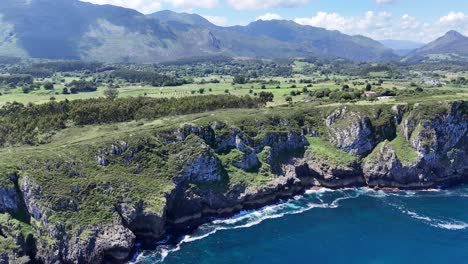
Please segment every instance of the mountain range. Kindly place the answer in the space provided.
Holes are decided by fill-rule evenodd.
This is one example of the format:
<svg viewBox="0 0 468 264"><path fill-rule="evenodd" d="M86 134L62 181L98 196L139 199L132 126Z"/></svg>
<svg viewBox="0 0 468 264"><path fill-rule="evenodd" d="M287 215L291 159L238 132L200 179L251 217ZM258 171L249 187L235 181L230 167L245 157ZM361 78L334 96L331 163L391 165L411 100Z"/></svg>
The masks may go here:
<svg viewBox="0 0 468 264"><path fill-rule="evenodd" d="M455 31L449 31L443 36L412 52L405 60L414 62L419 61L432 61L447 60L464 61L468 62L468 37L465 36Z"/></svg>
<svg viewBox="0 0 468 264"><path fill-rule="evenodd" d="M177 13L170 11L162 11L149 15L145 15L134 10L110 5L96 5L76 0L1 0L0 5L0 56L10 56L55 59L77 59L110 62L123 62L150 63L168 61L189 57L220 54L236 57L261 58L283 58L311 56L322 58L344 58L356 61L384 61L401 59L397 52L379 42L363 36L352 36L311 26L304 26L287 20L255 21L246 26L221 27L213 24L201 16L195 14ZM424 52L425 47L410 56L419 56L419 52Z"/></svg>

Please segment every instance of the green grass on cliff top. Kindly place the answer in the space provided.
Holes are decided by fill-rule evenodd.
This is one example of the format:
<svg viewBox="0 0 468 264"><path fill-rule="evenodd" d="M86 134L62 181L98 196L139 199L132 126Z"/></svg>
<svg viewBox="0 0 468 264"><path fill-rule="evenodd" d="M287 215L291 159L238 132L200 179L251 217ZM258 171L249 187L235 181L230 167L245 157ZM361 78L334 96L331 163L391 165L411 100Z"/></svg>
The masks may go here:
<svg viewBox="0 0 468 264"><path fill-rule="evenodd" d="M370 154L364 159L366 163L367 162L372 160L376 158L384 144L389 144L392 149L395 153L399 161L404 165L410 165L415 163L418 159L418 155L415 149L413 149L409 142L405 140L406 139L402 136L398 134L396 138L389 142L385 141L378 144L374 149L371 154Z"/></svg>
<svg viewBox="0 0 468 264"><path fill-rule="evenodd" d="M418 155L415 149L413 149L409 142L405 140L402 136L398 135L395 139L390 142L390 145L395 152L397 156L397 158L401 161L403 165L408 165L412 164L416 162L418 158Z"/></svg>
<svg viewBox="0 0 468 264"><path fill-rule="evenodd" d="M314 137L306 137L310 145L307 150L310 151L313 156L317 156L324 161L330 165L343 165L350 164L358 160L357 158L337 148L328 142L320 138Z"/></svg>

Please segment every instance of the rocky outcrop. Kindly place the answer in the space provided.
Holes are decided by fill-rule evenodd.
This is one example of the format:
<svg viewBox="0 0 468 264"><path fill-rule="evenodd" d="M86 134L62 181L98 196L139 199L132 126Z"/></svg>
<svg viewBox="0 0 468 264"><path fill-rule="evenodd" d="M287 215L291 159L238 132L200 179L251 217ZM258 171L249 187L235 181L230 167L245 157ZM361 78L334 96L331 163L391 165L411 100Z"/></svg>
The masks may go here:
<svg viewBox="0 0 468 264"><path fill-rule="evenodd" d="M129 230L121 225L118 221L108 225L97 225L91 228L87 228L79 231L69 238L66 244L61 246L58 251L62 253L62 262L96 263L103 263L104 258L108 258L115 262L122 262L128 259L135 242L135 235Z"/></svg>
<svg viewBox="0 0 468 264"><path fill-rule="evenodd" d="M415 164L403 165L390 145L388 140L381 145L372 158L366 161L363 166L363 170L366 180L368 186L377 187L397 187L408 186L412 183L418 183L416 187L423 187L425 184L428 185L428 179L424 178L423 174L419 174Z"/></svg>
<svg viewBox="0 0 468 264"><path fill-rule="evenodd" d="M144 201L142 200L135 204L129 203L124 201L120 201L116 209L121 217L125 226L131 230L134 234L140 237L144 237L155 238L162 237L164 233L165 221L165 212L161 213L152 212L144 210Z"/></svg>
<svg viewBox="0 0 468 264"><path fill-rule="evenodd" d="M222 166L220 160L216 157L212 155L206 155L205 153L201 153L200 155L196 157L192 160L188 161L184 170L183 169L182 178L186 180L193 182L213 182L220 181L222 177Z"/></svg>
<svg viewBox="0 0 468 264"><path fill-rule="evenodd" d="M233 163L234 166L241 169L245 171L252 171L259 167L260 166L260 162L255 152L253 151L248 152L250 153L242 153L242 155L236 160Z"/></svg>
<svg viewBox="0 0 468 264"><path fill-rule="evenodd" d="M401 134L404 138L404 144L408 144L409 148L399 150L401 157L413 151L416 158L410 162L403 162L394 148L387 140L367 158L363 164L364 175L369 186L409 188L422 188L435 187L453 182L465 181L468 171L468 167L465 162L468 149L467 141L468 125L467 102L455 102L450 104L440 103L429 107L438 109L433 115L423 115L429 110L416 107L403 122L401 126Z"/></svg>
<svg viewBox="0 0 468 264"><path fill-rule="evenodd" d="M328 135L332 144L341 149L353 155L361 156L369 153L373 149L376 144L374 137L372 125L368 117L364 117L360 114L356 112L350 111L347 107L343 107L334 112L326 118L326 124L329 130Z"/></svg>
<svg viewBox="0 0 468 264"><path fill-rule="evenodd" d="M135 242L135 235L127 228L123 224L120 217L116 216L112 223L90 225L82 228L79 223L71 231L66 229L63 225L51 222L49 218L50 216L50 208L44 200L40 185L38 185L29 175L22 175L20 179L20 189L23 194L25 203L33 219L32 225L35 226L42 237L48 237L49 241L40 240L38 241L36 258L46 263L61 263L65 262L76 263L102 263L105 257L118 262L126 260L129 256Z"/></svg>
<svg viewBox="0 0 468 264"><path fill-rule="evenodd" d="M0 185L0 213L6 212L9 211L17 211L20 204L20 198L15 186L14 181L18 181L16 175L11 174L5 176L9 179L5 179L4 183Z"/></svg>
<svg viewBox="0 0 468 264"><path fill-rule="evenodd" d="M305 156L294 165L294 170L296 175L304 184L312 186L321 186L330 188L356 187L365 185L365 183L362 172L362 168L358 162L354 162L350 164L343 164L332 166L327 163L327 161L315 156L307 151Z"/></svg>
<svg viewBox="0 0 468 264"><path fill-rule="evenodd" d="M272 203L283 198L288 198L303 191L304 187L297 178L288 176L284 177L278 177L262 187L254 188L246 188L240 185L233 187L229 192L223 192L219 190L206 188L189 188L186 186L180 186L175 190L173 198L169 201L167 211L167 219L169 224L178 227L183 227L200 224L211 216L227 216L242 210L256 208L256 207Z"/></svg>
<svg viewBox="0 0 468 264"><path fill-rule="evenodd" d="M186 138L183 146L180 146L184 149L177 155L177 162L180 162L179 168L181 166L180 177L175 178L176 182L186 181L193 182L216 182L221 180L223 176L223 170L221 162L212 149L202 140L193 135L191 135Z"/></svg>

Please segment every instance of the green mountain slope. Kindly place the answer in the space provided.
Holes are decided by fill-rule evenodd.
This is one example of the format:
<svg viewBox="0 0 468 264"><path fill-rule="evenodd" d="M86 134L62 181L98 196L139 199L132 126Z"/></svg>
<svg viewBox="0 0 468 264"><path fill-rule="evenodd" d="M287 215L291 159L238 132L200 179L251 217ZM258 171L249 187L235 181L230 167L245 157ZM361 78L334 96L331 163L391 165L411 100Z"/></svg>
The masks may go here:
<svg viewBox="0 0 468 264"><path fill-rule="evenodd" d="M431 61L444 60L468 61L468 37L465 36L455 31L449 31L443 36L417 50L413 53L408 56L405 60L410 61L418 61L433 60Z"/></svg>

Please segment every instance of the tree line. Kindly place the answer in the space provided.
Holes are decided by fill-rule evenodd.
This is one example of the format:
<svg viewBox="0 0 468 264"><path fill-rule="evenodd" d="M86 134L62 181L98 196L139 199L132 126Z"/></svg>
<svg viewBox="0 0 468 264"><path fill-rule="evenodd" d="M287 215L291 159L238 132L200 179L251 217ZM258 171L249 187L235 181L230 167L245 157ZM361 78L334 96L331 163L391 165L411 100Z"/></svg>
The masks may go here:
<svg viewBox="0 0 468 264"><path fill-rule="evenodd" d="M21 74L14 74L10 75L0 75L0 83L3 84L7 85L10 84L14 85L31 84L34 82L33 78L31 75Z"/></svg>
<svg viewBox="0 0 468 264"><path fill-rule="evenodd" d="M114 100L103 98L70 101L52 102L36 105L25 105L18 103L8 103L0 109L0 146L19 144L34 144L41 143L41 137L44 141L51 132L66 128L66 124L85 125L120 122L135 120L160 118L166 116L198 113L220 109L233 108L256 108L264 106L266 102L273 99L273 94L266 94L258 98L247 96L239 97L231 95L215 95L174 98L160 98L138 97L119 98Z"/></svg>
<svg viewBox="0 0 468 264"><path fill-rule="evenodd" d="M118 78L119 78L131 83L147 83L153 86L178 86L190 83L186 79L182 79L156 73L148 71L142 71L125 69L121 69L113 72L112 76Z"/></svg>

